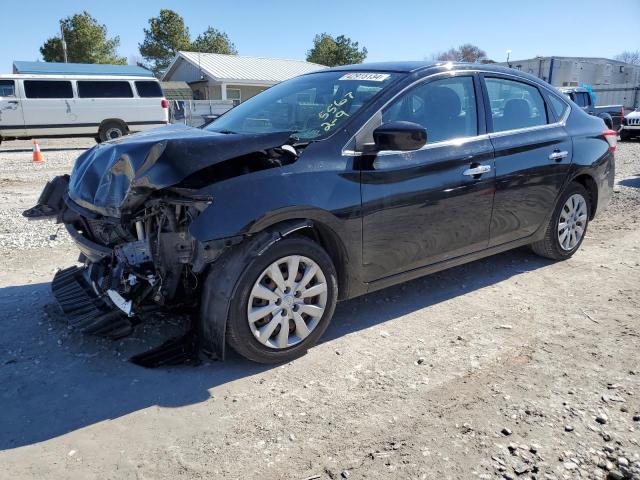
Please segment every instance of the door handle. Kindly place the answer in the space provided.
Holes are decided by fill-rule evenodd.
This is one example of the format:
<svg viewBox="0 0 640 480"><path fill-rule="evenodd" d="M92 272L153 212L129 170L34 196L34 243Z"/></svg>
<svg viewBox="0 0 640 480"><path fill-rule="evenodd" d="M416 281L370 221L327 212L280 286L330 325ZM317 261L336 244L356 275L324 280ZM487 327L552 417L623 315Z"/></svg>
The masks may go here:
<svg viewBox="0 0 640 480"><path fill-rule="evenodd" d="M471 168L468 169L463 172L463 175L468 176L477 176L491 171L491 166L489 165L478 165L478 166Z"/></svg>
<svg viewBox="0 0 640 480"><path fill-rule="evenodd" d="M14 100L10 100L6 102L9 104L13 104L17 105L19 102Z"/></svg>
<svg viewBox="0 0 640 480"><path fill-rule="evenodd" d="M567 157L569 153L568 151L562 151L556 150L550 154L548 158L550 159L548 160L554 160L558 162Z"/></svg>

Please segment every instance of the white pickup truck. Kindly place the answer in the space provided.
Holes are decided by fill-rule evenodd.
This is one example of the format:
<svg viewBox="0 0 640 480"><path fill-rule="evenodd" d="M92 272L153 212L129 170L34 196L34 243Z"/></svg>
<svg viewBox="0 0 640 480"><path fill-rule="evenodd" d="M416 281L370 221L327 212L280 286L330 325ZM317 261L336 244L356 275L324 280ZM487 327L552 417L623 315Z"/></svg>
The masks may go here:
<svg viewBox="0 0 640 480"><path fill-rule="evenodd" d="M168 105L158 81L150 77L79 75L44 75L10 74L0 76L0 141L21 138L67 137L86 136L93 137L100 142L120 137L127 134L168 124Z"/></svg>

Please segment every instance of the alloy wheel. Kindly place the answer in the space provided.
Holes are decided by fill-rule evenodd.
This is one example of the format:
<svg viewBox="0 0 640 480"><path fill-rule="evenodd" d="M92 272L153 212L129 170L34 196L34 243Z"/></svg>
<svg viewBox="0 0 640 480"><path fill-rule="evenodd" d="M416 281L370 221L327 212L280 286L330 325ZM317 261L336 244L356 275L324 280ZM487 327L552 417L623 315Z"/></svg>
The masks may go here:
<svg viewBox="0 0 640 480"><path fill-rule="evenodd" d="M327 284L325 276L318 264L309 258L297 255L290 255L275 261L259 275L250 293L247 308L247 318L252 333L261 344L274 349L284 349L300 343L316 328L324 313L327 305Z"/></svg>
<svg viewBox="0 0 640 480"><path fill-rule="evenodd" d="M578 245L584 234L586 228L588 211L585 198L580 194L576 193L569 197L561 210L558 222L558 240L560 245L563 250L568 251L572 250Z"/></svg>

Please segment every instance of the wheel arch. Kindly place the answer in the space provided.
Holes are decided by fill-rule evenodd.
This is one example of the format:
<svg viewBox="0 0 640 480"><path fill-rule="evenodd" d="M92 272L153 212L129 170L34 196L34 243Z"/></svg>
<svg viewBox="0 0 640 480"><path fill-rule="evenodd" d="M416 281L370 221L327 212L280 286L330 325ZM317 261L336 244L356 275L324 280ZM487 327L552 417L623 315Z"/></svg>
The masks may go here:
<svg viewBox="0 0 640 480"><path fill-rule="evenodd" d="M106 118L108 119L103 119L98 128L98 132L100 132L103 128L103 127L109 123L117 123L121 125L124 129L125 133L129 133L129 128L127 123L123 120L118 118Z"/></svg>
<svg viewBox="0 0 640 480"><path fill-rule="evenodd" d="M590 175L586 173L581 173L583 174L578 175L572 179L572 182L575 182L583 186L587 191L589 195L589 200L590 211L589 220L593 220L595 216L597 210L598 204L598 188L597 183L594 178Z"/></svg>
<svg viewBox="0 0 640 480"><path fill-rule="evenodd" d="M347 298L350 284L349 279L350 275L348 270L349 260L349 254L345 244L344 240L336 230L327 222L320 219L313 215L308 216L299 216L276 221L267 225L262 225L261 231L267 231L278 232L280 238L284 238L291 235L301 235L306 237L319 244L327 253L333 262L338 278L338 283L339 299ZM278 240L277 237L274 242Z"/></svg>

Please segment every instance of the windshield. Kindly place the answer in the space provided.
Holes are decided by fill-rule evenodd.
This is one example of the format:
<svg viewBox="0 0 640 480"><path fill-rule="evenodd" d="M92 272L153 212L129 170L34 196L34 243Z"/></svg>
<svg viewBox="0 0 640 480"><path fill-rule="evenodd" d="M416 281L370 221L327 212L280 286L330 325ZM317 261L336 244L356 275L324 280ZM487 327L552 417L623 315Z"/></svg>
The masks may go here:
<svg viewBox="0 0 640 480"><path fill-rule="evenodd" d="M315 73L294 78L279 84L237 106L207 126L207 130L224 133L263 133L289 131L295 134L296 139L304 141L320 140L327 137L342 125L359 110L370 102L374 96L396 79L399 74L382 72L345 72L332 71Z"/></svg>

